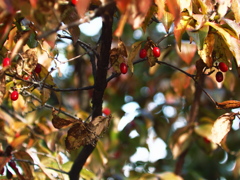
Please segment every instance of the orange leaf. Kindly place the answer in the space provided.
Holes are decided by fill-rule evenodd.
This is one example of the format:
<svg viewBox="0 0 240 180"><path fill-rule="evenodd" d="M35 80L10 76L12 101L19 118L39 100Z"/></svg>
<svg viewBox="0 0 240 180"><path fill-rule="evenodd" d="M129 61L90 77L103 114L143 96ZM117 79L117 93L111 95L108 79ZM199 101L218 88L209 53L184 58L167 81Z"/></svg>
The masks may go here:
<svg viewBox="0 0 240 180"><path fill-rule="evenodd" d="M84 17L86 12L87 12L87 10L91 1L89 0L78 0L78 1L76 5L77 10L80 17Z"/></svg>
<svg viewBox="0 0 240 180"><path fill-rule="evenodd" d="M179 22L180 20L180 8L179 4L177 0L166 0L166 4L169 10L174 17L174 22L176 26Z"/></svg>
<svg viewBox="0 0 240 180"><path fill-rule="evenodd" d="M165 5L164 0L155 0L155 3L158 7L158 19L161 19L165 10L164 11Z"/></svg>
<svg viewBox="0 0 240 180"><path fill-rule="evenodd" d="M239 108L240 106L240 101L234 100L226 100L228 101L224 101L220 103L217 103L216 101L217 109L230 109Z"/></svg>
<svg viewBox="0 0 240 180"><path fill-rule="evenodd" d="M22 135L18 137L13 140L10 144L14 149L16 149L20 147L27 138L28 140L28 135Z"/></svg>
<svg viewBox="0 0 240 180"><path fill-rule="evenodd" d="M180 52L178 47L177 49L176 47L178 55L180 56L183 61L189 65L191 62L195 54L197 49L196 44L191 44L188 42L184 42L186 43L182 43L181 47L181 51Z"/></svg>

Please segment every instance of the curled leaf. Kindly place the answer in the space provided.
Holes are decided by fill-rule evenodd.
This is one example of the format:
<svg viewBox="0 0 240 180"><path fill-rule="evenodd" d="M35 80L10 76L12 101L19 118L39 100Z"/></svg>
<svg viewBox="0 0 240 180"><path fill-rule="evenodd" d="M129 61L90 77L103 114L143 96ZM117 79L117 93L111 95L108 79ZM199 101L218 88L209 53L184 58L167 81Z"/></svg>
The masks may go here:
<svg viewBox="0 0 240 180"><path fill-rule="evenodd" d="M235 117L235 113L225 113L216 120L212 128L212 133L211 137L212 141L213 142L220 145L221 142L226 135L227 135L231 128L232 122Z"/></svg>
<svg viewBox="0 0 240 180"><path fill-rule="evenodd" d="M230 109L239 108L240 106L240 101L234 100L226 100L228 101L224 101L220 103L216 102L217 109Z"/></svg>

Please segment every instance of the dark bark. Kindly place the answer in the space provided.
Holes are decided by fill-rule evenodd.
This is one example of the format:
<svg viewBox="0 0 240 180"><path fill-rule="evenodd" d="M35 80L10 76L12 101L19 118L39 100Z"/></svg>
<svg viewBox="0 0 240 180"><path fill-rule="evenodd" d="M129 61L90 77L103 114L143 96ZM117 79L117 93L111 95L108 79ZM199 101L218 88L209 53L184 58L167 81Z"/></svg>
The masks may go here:
<svg viewBox="0 0 240 180"><path fill-rule="evenodd" d="M107 10L103 13L103 21L102 32L100 42L100 56L97 63L97 68L94 88L92 102L92 119L93 119L98 116L102 115L102 109L103 97L105 89L107 85L107 72L109 63L109 59L112 39L112 32L113 16L115 9L116 8L112 8ZM74 163L69 173L69 176L70 180L78 180L79 178L79 174L82 169L82 168L90 154L92 153L95 147L91 145L88 145L83 147L83 148L74 162Z"/></svg>

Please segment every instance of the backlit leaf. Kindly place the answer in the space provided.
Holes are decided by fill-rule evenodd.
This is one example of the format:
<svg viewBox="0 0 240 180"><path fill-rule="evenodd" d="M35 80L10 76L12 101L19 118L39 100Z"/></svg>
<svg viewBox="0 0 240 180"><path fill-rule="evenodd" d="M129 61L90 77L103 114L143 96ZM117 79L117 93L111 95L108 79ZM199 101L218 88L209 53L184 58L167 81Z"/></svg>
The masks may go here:
<svg viewBox="0 0 240 180"><path fill-rule="evenodd" d="M239 0L232 0L231 7L232 11L233 11L236 22L236 23L240 23L240 11L239 13L240 4Z"/></svg>
<svg viewBox="0 0 240 180"><path fill-rule="evenodd" d="M235 114L233 113L226 113L217 118L219 119L214 122L214 124L212 128L212 133L211 140L215 143L219 145L221 145L221 142L226 135L227 135L231 128L233 119L235 118Z"/></svg>
<svg viewBox="0 0 240 180"><path fill-rule="evenodd" d="M43 105L47 102L50 97L51 91L49 89L43 88L41 91L41 97L40 95L41 103Z"/></svg>
<svg viewBox="0 0 240 180"><path fill-rule="evenodd" d="M214 34L208 34L206 38L205 39L204 43L203 48L201 51L199 48L198 53L199 55L204 62L208 67L212 67L213 65L213 59L212 54L214 47L215 37L214 39Z"/></svg>
<svg viewBox="0 0 240 180"><path fill-rule="evenodd" d="M188 42L182 42L181 49L181 50L180 52L178 47L177 49L176 47L178 55L180 56L183 61L189 65L190 64L192 60L195 55L197 49L195 44L191 44Z"/></svg>
<svg viewBox="0 0 240 180"><path fill-rule="evenodd" d="M180 20L180 7L179 3L181 3L177 0L165 0L165 2L170 12L173 16L174 18L174 22L176 26L179 22Z"/></svg>
<svg viewBox="0 0 240 180"><path fill-rule="evenodd" d="M148 12L146 16L144 22L143 20L142 26L143 32L146 32L146 29L149 24L151 21L152 17L156 14L158 9L156 5L154 5L150 7Z"/></svg>
<svg viewBox="0 0 240 180"><path fill-rule="evenodd" d="M166 11L164 11L164 12L161 19L160 20L165 28L166 32L168 33L171 26L173 22L174 18L172 14Z"/></svg>
<svg viewBox="0 0 240 180"><path fill-rule="evenodd" d="M159 21L161 19L163 15L165 10L164 11L165 5L165 1L163 0L155 0L155 4L156 4L158 8L157 14Z"/></svg>
<svg viewBox="0 0 240 180"><path fill-rule="evenodd" d="M181 44L182 36L185 31L187 26L189 23L191 19L189 18L185 18L187 19L181 19L174 29L174 33L176 41L177 41L177 45L178 45L180 52L181 50Z"/></svg>
<svg viewBox="0 0 240 180"><path fill-rule="evenodd" d="M131 51L130 51L128 59L127 64L131 72L133 73L134 70L133 61L139 52L141 48L141 43L142 45L143 41L140 41L133 43L131 47Z"/></svg>
<svg viewBox="0 0 240 180"><path fill-rule="evenodd" d="M190 126L185 126L185 127L177 129L173 134L171 138L170 146L171 152L172 150L173 158L175 159L185 151L188 147L191 141L191 137L192 133Z"/></svg>
<svg viewBox="0 0 240 180"><path fill-rule="evenodd" d="M28 139L28 135L22 135L16 138L10 143L13 148L16 149L17 149L22 146L24 142Z"/></svg>

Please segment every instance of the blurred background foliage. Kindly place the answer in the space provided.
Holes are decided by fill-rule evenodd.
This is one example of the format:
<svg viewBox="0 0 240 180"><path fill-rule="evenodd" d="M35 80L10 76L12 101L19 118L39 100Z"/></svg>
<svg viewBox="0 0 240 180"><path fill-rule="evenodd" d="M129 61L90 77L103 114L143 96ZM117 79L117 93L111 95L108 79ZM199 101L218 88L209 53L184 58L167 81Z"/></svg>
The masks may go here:
<svg viewBox="0 0 240 180"><path fill-rule="evenodd" d="M196 122L189 125L188 121L193 103L196 87L194 81L181 72L165 64L156 65L150 68L146 61L138 62L140 58L136 55L133 73L122 74L109 82L104 95L103 114L108 109L114 118L107 132L99 141L94 151L87 161L81 173L82 179L104 179L111 180L132 179L183 179L187 180L200 179L222 180L227 179L238 179L240 162L238 153L239 149L239 120L235 118L230 132L222 148L211 142L209 138L214 121L227 110L218 110L213 103L206 95L202 94ZM30 177L34 176L34 179L67 179L66 174L55 170L58 169L68 172L81 149L68 152L65 148L65 139L68 127L57 131L52 125L52 107L59 108L58 94L52 93L47 102L51 106L47 108L21 95L18 101L9 101L8 94L1 106L0 113L0 131L2 148L3 152L9 144L14 146L16 152L12 159L22 171ZM196 74L195 62L199 59L195 43L190 44L188 34L184 33L182 37L182 52L178 50L172 28L168 31L172 35L167 36L158 44L161 50L161 56L159 60L192 74ZM69 88L90 86L94 84L91 65L90 56L86 54L73 61L58 64L59 70L53 71L52 76L57 87L62 89ZM234 65L231 71L226 72L224 82L220 84L216 82L214 73L204 78L203 88L218 102L233 99L237 100L240 96L237 70ZM62 102L61 106L62 110L85 120L91 115L91 104L92 90L61 92ZM130 53L132 44L138 41L145 41L148 37L156 43L167 34L162 23L153 21L148 26L145 33L140 29L133 30L131 26L126 24L121 39ZM85 52L80 46L74 45L67 38L58 38L56 45L52 54L56 55L58 60L65 61ZM93 24L80 25L81 34L79 39L94 48L101 34L101 27L96 27L97 21ZM46 58L42 58L41 64L50 70L53 65ZM1 48L1 60L6 55L6 49ZM117 27L119 17L115 17L113 28ZM117 47L118 39L114 37L112 46ZM2 157L0 159L2 164L11 161ZM173 173L181 168L181 177ZM109 66L108 77L112 75L113 70ZM100 30L90 35L90 30ZM4 166L14 174L9 165ZM58 31L62 36L67 32ZM8 176L6 170L2 177ZM11 89L13 83L6 86ZM182 153L185 157L180 161ZM36 90L36 94L43 93ZM235 113L240 109L234 109Z"/></svg>

